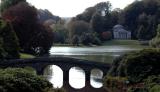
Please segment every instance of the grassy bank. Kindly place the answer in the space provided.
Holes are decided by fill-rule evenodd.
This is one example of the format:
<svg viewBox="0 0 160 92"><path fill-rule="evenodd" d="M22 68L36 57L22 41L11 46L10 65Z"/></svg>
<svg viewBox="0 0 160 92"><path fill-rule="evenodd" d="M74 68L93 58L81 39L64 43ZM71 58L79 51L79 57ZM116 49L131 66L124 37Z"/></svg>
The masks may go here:
<svg viewBox="0 0 160 92"><path fill-rule="evenodd" d="M140 42L137 40L110 40L109 41L105 41L101 44L104 46L113 45L134 45L141 46ZM71 44L54 44L54 46L63 46L61 47L66 46L74 46ZM83 44L79 44L80 48L81 47L85 46Z"/></svg>
<svg viewBox="0 0 160 92"><path fill-rule="evenodd" d="M22 59L35 58L35 56L29 54L21 53L20 54L20 58Z"/></svg>
<svg viewBox="0 0 160 92"><path fill-rule="evenodd" d="M101 45L140 45L140 42L137 40L112 40L108 41L106 41Z"/></svg>

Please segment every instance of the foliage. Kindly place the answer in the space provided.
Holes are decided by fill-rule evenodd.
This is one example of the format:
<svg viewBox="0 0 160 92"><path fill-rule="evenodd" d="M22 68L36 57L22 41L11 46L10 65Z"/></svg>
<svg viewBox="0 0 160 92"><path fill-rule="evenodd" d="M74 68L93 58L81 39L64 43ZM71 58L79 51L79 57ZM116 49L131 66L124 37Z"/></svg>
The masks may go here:
<svg viewBox="0 0 160 92"><path fill-rule="evenodd" d="M109 31L105 31L107 32L102 32L102 39L105 40L111 40L112 38L112 33Z"/></svg>
<svg viewBox="0 0 160 92"><path fill-rule="evenodd" d="M108 74L105 78L104 83L107 83L108 80L113 79L119 77L120 77L119 81L124 77L126 78L128 82L126 83L129 85L129 89L128 86L122 85L120 86L126 87L127 90L128 88L128 92L150 92L151 90L155 90L159 89L160 77L159 78L160 70L159 66L160 62L159 61L160 49L145 49L143 50L129 53L115 59L110 70L109 70ZM114 89L118 89L118 87L114 85L113 84ZM112 81L111 84L114 83L118 83L117 81L115 82ZM106 87L109 87L109 85L106 85ZM139 87L136 86L140 85L139 86Z"/></svg>
<svg viewBox="0 0 160 92"><path fill-rule="evenodd" d="M36 75L30 71L29 70L16 68L15 69L11 68L7 68L9 69L1 69L0 72L0 92L47 92L52 88L52 84L48 82L48 81L41 77Z"/></svg>
<svg viewBox="0 0 160 92"><path fill-rule="evenodd" d="M127 76L127 77L132 84L132 82L135 83L143 82L141 81L151 75L158 75L160 70L158 67L159 63L160 63L159 60L160 50L158 49L146 49L144 50L130 53L123 56L122 57L120 61L118 61L119 63L117 67L117 71L116 69L117 74L115 75L120 76Z"/></svg>
<svg viewBox="0 0 160 92"><path fill-rule="evenodd" d="M12 30L12 26L9 22L5 22L2 20L0 20L0 48L1 52L0 55L1 59L16 59L20 57L19 52L20 49L17 37L13 29Z"/></svg>
<svg viewBox="0 0 160 92"><path fill-rule="evenodd" d="M19 3L16 5L11 7L4 12L3 12L2 16L6 21L10 21L12 23L14 30L16 33L19 40L20 45L21 49L21 52L28 53L36 55L43 55L48 53L51 46L52 46L53 42L53 35L52 31L48 28L46 28L42 25L38 23L37 12L36 8L35 8L27 3L25 2L21 2L23 3Z"/></svg>
<svg viewBox="0 0 160 92"><path fill-rule="evenodd" d="M102 18L100 14L99 13L95 13L92 17L91 22L91 24L93 31L99 34L101 34L103 31L102 27L103 25Z"/></svg>
<svg viewBox="0 0 160 92"><path fill-rule="evenodd" d="M119 18L115 18L119 15L119 12L118 11L114 11L114 13L112 13L111 8L111 3L107 1L108 2L101 2L92 7L87 8L83 13L78 15L74 18L72 19L78 21L83 21L87 22L91 27L94 34L95 31L98 37L98 39L103 40L104 40L101 34L106 31L111 31L113 26L117 23L118 19Z"/></svg>
<svg viewBox="0 0 160 92"><path fill-rule="evenodd" d="M146 39L144 38L145 36L145 32L146 30L143 25L141 26L140 26L137 34L137 38L140 40Z"/></svg>
<svg viewBox="0 0 160 92"><path fill-rule="evenodd" d="M26 0L1 0L0 12L1 11L2 12L9 8L10 7L15 5L19 3L20 2L26 2Z"/></svg>
<svg viewBox="0 0 160 92"><path fill-rule="evenodd" d="M79 41L80 35L81 37L84 33L88 33L90 31L89 24L87 22L83 21L74 21L74 20L70 22L68 27L69 31L69 36L71 44L72 43L76 42L74 41L79 42L78 39ZM72 42L73 40L74 42Z"/></svg>
<svg viewBox="0 0 160 92"><path fill-rule="evenodd" d="M64 20L60 20L56 25L55 23L53 27L54 37L54 43L59 43L63 44L68 42L68 37L69 33L67 28L65 26L65 21Z"/></svg>
<svg viewBox="0 0 160 92"><path fill-rule="evenodd" d="M144 25L143 23L143 26L147 29L145 30L149 33L144 35L148 35L147 39L150 39L154 37L155 35L155 29L157 25L158 23L159 25L159 10L160 4L159 0L139 0L141 1L136 1L126 7L124 10L125 26L127 26L130 31L131 29L132 35L132 36L135 40L136 39L137 33L137 32L139 28L142 24L142 22L146 24ZM142 20L143 18L143 22Z"/></svg>
<svg viewBox="0 0 160 92"><path fill-rule="evenodd" d="M150 89L154 87L154 86L158 86L160 83L160 75L155 76L153 75L151 76L150 76L146 79L144 81L145 85Z"/></svg>
<svg viewBox="0 0 160 92"><path fill-rule="evenodd" d="M42 23L43 23L48 20L52 20L51 19L55 21L56 22L60 20L60 17L58 16L53 15L50 11L46 9L42 10L43 9L38 9L37 11L39 18L39 22Z"/></svg>
<svg viewBox="0 0 160 92"><path fill-rule="evenodd" d="M149 91L150 92L159 92L160 90L160 85L156 85L152 87Z"/></svg>
<svg viewBox="0 0 160 92"><path fill-rule="evenodd" d="M121 90L123 90L124 86L128 85L127 84L127 81L128 79L124 77L116 77L106 76L104 79L104 87L110 92L117 92Z"/></svg>
<svg viewBox="0 0 160 92"><path fill-rule="evenodd" d="M149 91L145 88L134 88L130 87L132 88L127 89L127 92L147 92Z"/></svg>
<svg viewBox="0 0 160 92"><path fill-rule="evenodd" d="M78 14L76 17L76 20L78 20L81 21L79 20L84 21L89 23L91 20L93 15L96 11L96 8L94 7L90 7L86 9L82 14Z"/></svg>
<svg viewBox="0 0 160 92"><path fill-rule="evenodd" d="M157 33L156 37L155 37L150 41L150 45L153 47L160 47L160 24L159 24L157 29Z"/></svg>

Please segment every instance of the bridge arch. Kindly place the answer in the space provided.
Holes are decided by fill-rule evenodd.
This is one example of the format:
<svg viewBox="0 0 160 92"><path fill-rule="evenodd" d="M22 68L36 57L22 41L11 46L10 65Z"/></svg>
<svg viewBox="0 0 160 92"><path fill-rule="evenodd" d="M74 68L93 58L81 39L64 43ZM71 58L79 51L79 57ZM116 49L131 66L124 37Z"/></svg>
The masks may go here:
<svg viewBox="0 0 160 92"><path fill-rule="evenodd" d="M90 83L92 87L97 88L101 88L103 86L102 82L103 76L103 71L101 69L95 68L91 70L90 79Z"/></svg>
<svg viewBox="0 0 160 92"><path fill-rule="evenodd" d="M61 68L59 66L55 65L48 65L44 70L43 76L54 85L52 86L56 88L61 88L63 85L63 72Z"/></svg>
<svg viewBox="0 0 160 92"><path fill-rule="evenodd" d="M86 75L85 77L85 70L84 72L83 68L79 67L72 67L71 69L70 67L69 74L69 82L70 86L77 89L81 89L85 87L85 83L86 79L85 81L86 77L85 79ZM77 82L77 80L78 80L78 81Z"/></svg>

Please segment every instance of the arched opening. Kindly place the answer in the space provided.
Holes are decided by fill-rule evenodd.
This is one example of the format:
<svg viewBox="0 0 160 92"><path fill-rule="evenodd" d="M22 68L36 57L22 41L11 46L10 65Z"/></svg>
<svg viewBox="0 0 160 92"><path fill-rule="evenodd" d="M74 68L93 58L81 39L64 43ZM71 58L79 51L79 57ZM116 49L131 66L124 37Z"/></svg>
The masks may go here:
<svg viewBox="0 0 160 92"><path fill-rule="evenodd" d="M44 75L43 75L46 79L52 83L54 88L61 88L63 85L63 72L61 68L55 65L50 65L46 67L44 71Z"/></svg>
<svg viewBox="0 0 160 92"><path fill-rule="evenodd" d="M69 83L73 88L80 89L84 87L85 87L85 73L83 69L79 67L72 67L69 71Z"/></svg>
<svg viewBox="0 0 160 92"><path fill-rule="evenodd" d="M93 69L91 72L90 79L90 83L92 87L97 88L101 88L103 85L102 81L103 77L103 73L102 70L98 69Z"/></svg>

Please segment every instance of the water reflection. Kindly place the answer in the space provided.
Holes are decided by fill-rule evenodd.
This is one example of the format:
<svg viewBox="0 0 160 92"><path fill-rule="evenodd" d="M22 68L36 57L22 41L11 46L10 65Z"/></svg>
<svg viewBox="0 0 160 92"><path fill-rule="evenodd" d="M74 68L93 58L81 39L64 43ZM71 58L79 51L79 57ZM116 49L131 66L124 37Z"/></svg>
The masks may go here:
<svg viewBox="0 0 160 92"><path fill-rule="evenodd" d="M48 66L44 71L44 77L48 80L53 84L53 87L57 88L61 88L63 85L63 72L59 67L55 65L50 65L52 66ZM69 74L69 82L72 87L78 89L85 87L85 72L83 71L84 70L78 67L74 67L70 69ZM90 75L91 79L90 82L93 87L95 88L99 88L103 86L102 83L103 72L101 70L95 69L91 71L91 77Z"/></svg>
<svg viewBox="0 0 160 92"><path fill-rule="evenodd" d="M142 47L128 46L98 46L96 47L52 47L50 51L51 56L62 56L75 58L88 60L95 61L110 63L112 63L114 58L115 58L127 52L137 50L143 49ZM69 75L70 76L69 79L70 85L75 88L83 88L85 85L85 75L84 71L80 68L75 67L71 69ZM45 71L45 76L48 80L54 84L54 87L61 87L63 84L63 80L59 80L62 79L63 79L63 74L61 70L57 70L59 69L54 67L56 66L49 66ZM103 73L102 71L94 70L96 71L92 71L91 75L91 79L90 81L92 86L96 88L98 88L102 87L102 79Z"/></svg>
<svg viewBox="0 0 160 92"><path fill-rule="evenodd" d="M69 82L72 87L78 89L85 87L85 74L84 70L78 67L74 67L70 69L69 74Z"/></svg>
<svg viewBox="0 0 160 92"><path fill-rule="evenodd" d="M102 81L103 76L103 72L101 70L97 69L93 69L91 72L91 77L90 75L91 79L90 82L93 87L95 88L99 88L103 86Z"/></svg>
<svg viewBox="0 0 160 92"><path fill-rule="evenodd" d="M112 63L112 62L114 58L119 56L127 52L137 50L139 50L143 48L136 47L120 46L98 46L96 47L52 47L50 51L51 56L62 56L75 58L88 60L95 61L110 63Z"/></svg>
<svg viewBox="0 0 160 92"><path fill-rule="evenodd" d="M44 71L44 77L52 83L54 88L61 88L63 85L63 72L59 67L55 65L50 65L52 66L48 66Z"/></svg>

